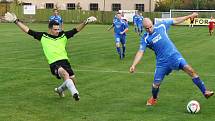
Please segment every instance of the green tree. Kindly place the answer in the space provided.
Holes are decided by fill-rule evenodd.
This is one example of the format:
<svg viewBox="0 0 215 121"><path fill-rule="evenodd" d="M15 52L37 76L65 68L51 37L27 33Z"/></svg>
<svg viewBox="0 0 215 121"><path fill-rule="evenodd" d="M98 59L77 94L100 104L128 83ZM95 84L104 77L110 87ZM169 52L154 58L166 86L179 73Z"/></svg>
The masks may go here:
<svg viewBox="0 0 215 121"><path fill-rule="evenodd" d="M159 0L157 1L156 2L155 7L155 11L159 11L166 12L170 10L171 4L171 0Z"/></svg>
<svg viewBox="0 0 215 121"><path fill-rule="evenodd" d="M202 10L203 9L207 9L214 10L215 8L215 0L158 0L155 5L155 11L159 11L166 12L170 10L171 9L186 9L191 10L198 9Z"/></svg>
<svg viewBox="0 0 215 121"><path fill-rule="evenodd" d="M166 12L170 10L171 9L182 9L183 7L183 5L184 1L182 0L158 0L155 5L155 11L159 11Z"/></svg>
<svg viewBox="0 0 215 121"><path fill-rule="evenodd" d="M205 9L215 10L215 0L207 0Z"/></svg>
<svg viewBox="0 0 215 121"><path fill-rule="evenodd" d="M190 6L190 8L188 7L184 7L188 9L197 9L201 10L206 9L211 9L211 10L215 9L215 0L191 0L190 4L186 6Z"/></svg>

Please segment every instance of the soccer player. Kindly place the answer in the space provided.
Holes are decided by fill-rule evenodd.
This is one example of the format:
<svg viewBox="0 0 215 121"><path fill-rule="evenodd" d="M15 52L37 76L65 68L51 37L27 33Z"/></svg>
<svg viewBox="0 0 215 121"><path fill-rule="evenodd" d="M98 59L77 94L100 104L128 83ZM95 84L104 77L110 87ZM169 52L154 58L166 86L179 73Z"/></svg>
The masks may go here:
<svg viewBox="0 0 215 121"><path fill-rule="evenodd" d="M193 29L194 19L195 18L190 18L189 17L190 21L189 27L192 27Z"/></svg>
<svg viewBox="0 0 215 121"><path fill-rule="evenodd" d="M132 65L131 66L129 71L132 73L135 71L136 66L140 61L144 54L146 47L150 48L151 49L155 52L156 58L156 67L154 76L154 80L152 86L152 97L148 99L146 106L147 105L155 105L157 102L158 94L161 83L165 76L171 73L172 70L182 70L189 75L192 79L195 85L199 88L203 95L207 98L211 97L214 93L215 92L207 90L204 84L204 83L196 72L186 61L182 56L168 36L167 32L169 29L170 25L174 24L178 24L186 20L187 19L196 17L199 14L195 13L194 13L187 16L179 17L175 19L165 20L157 24L153 25L152 21L148 18L144 18L143 25L146 31L142 37L141 40L140 46L138 52L137 52Z"/></svg>
<svg viewBox="0 0 215 121"><path fill-rule="evenodd" d="M60 27L60 31L62 31L64 29L63 20L62 18L59 14L59 13L58 9L54 9L53 11L53 15L49 17L49 22L54 20L59 23Z"/></svg>
<svg viewBox="0 0 215 121"><path fill-rule="evenodd" d="M133 17L133 22L134 28L136 33L138 33L138 28L137 24L139 16L138 12L136 11L135 10L135 15Z"/></svg>
<svg viewBox="0 0 215 121"><path fill-rule="evenodd" d="M214 28L215 22L213 17L211 15L211 20L210 18L208 27L210 36L212 36Z"/></svg>
<svg viewBox="0 0 215 121"><path fill-rule="evenodd" d="M13 22L24 32L28 34L41 42L44 53L48 61L48 63L50 67L51 73L57 77L55 78L61 79L61 78L65 81L57 88L55 88L55 92L59 94L60 97L64 97L64 92L67 88L70 91L74 99L77 101L80 99L78 90L77 90L75 85L74 83L75 75L70 65L66 49L65 49L67 41L70 38L80 31L89 23L96 21L96 17L90 17L85 21L77 26L78 27L71 29L73 30L59 32L60 26L58 22L54 21L54 20L49 22L48 29L49 27L49 33L43 32L39 32L29 29L29 27L25 25L17 19L16 15L8 12L5 15L5 20L9 22Z"/></svg>
<svg viewBox="0 0 215 121"><path fill-rule="evenodd" d="M113 16L113 21L109 28L107 29L108 31L113 28L113 24L116 19L117 21L117 13L118 13L117 11L114 17Z"/></svg>
<svg viewBox="0 0 215 121"><path fill-rule="evenodd" d="M115 39L116 48L117 52L118 53L121 60L125 57L126 45L126 33L128 30L128 23L122 19L122 17L121 13L118 12L116 15L116 19L114 19L112 27L109 28L108 31L112 28L114 27ZM121 52L120 44L120 42L122 46L122 50Z"/></svg>
<svg viewBox="0 0 215 121"><path fill-rule="evenodd" d="M144 16L143 18L142 13L140 13L137 19L137 24L136 22L138 30L137 31L138 35L141 36L141 34L143 31L143 22Z"/></svg>

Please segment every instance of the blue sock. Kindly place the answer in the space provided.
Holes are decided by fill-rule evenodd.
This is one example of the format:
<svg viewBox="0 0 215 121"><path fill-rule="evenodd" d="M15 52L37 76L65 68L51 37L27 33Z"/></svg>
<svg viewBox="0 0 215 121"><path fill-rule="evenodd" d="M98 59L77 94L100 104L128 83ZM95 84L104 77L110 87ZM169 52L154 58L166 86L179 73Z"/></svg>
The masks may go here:
<svg viewBox="0 0 215 121"><path fill-rule="evenodd" d="M123 54L125 54L126 47L124 46L122 46Z"/></svg>
<svg viewBox="0 0 215 121"><path fill-rule="evenodd" d="M118 54L121 55L121 51L120 47L116 47Z"/></svg>
<svg viewBox="0 0 215 121"><path fill-rule="evenodd" d="M200 89L203 94L205 93L206 89L206 88L203 81L198 77L192 79L195 84L196 85L197 85L199 89Z"/></svg>
<svg viewBox="0 0 215 121"><path fill-rule="evenodd" d="M154 88L152 85L152 94L154 99L157 99L157 97L159 90L159 86L158 88Z"/></svg>

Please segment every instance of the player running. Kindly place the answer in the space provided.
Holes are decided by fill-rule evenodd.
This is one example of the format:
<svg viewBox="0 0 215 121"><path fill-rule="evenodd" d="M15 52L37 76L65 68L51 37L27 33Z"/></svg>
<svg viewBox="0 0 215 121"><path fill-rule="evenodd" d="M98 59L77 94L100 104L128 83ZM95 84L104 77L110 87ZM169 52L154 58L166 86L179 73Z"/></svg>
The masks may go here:
<svg viewBox="0 0 215 121"><path fill-rule="evenodd" d="M189 17L190 21L189 27L192 27L193 29L194 25L194 18L190 18Z"/></svg>
<svg viewBox="0 0 215 121"><path fill-rule="evenodd" d="M137 11L135 11L135 15L133 17L133 23L135 31L134 29L134 31L137 33L138 33L138 26L137 26L139 15Z"/></svg>
<svg viewBox="0 0 215 121"><path fill-rule="evenodd" d="M125 57L126 45L126 33L128 30L128 23L122 19L121 20L122 16L121 13L118 12L116 15L116 17L113 22L113 24L108 30L108 31L112 28L114 27L115 41L117 53L118 53L121 60ZM120 44L121 42L122 50L121 52Z"/></svg>
<svg viewBox="0 0 215 121"><path fill-rule="evenodd" d="M49 17L49 22L54 20L59 23L60 27L60 31L62 31L64 29L63 20L61 16L59 14L58 9L54 9L53 11L53 15Z"/></svg>
<svg viewBox="0 0 215 121"><path fill-rule="evenodd" d="M85 21L77 26L78 27L71 29L73 30L59 32L60 26L58 22L54 21L54 20L49 22L48 29L49 27L49 31L48 33L44 32L39 32L29 29L29 27L25 25L17 19L16 15L8 12L5 15L5 20L9 22L13 22L24 32L28 34L41 42L44 53L48 61L48 63L50 67L51 73L57 77L55 78L61 79L61 77L64 81L62 85L61 85L57 88L55 88L55 92L59 94L60 98L64 96L64 92L67 88L70 91L74 99L77 101L80 99L78 90L76 88L75 83L74 85L75 75L70 65L66 49L65 49L67 42L68 39L72 37L77 33L80 31L89 23L96 21L96 17L90 17Z"/></svg>
<svg viewBox="0 0 215 121"><path fill-rule="evenodd" d="M138 31L137 32L140 37L141 35L141 34L143 31L143 24L144 16L143 18L142 13L140 13L137 19L137 25Z"/></svg>
<svg viewBox="0 0 215 121"><path fill-rule="evenodd" d="M178 24L183 22L187 19L196 17L199 14L195 13L194 13L187 16L181 17L179 17L175 19L165 20L157 24L153 25L152 21L148 18L145 18L143 22L144 27L146 31L142 37L139 49L139 51L137 52L132 65L131 66L129 71L132 73L135 71L136 66L140 61L144 54L146 47L150 48L151 49L155 52L156 58L156 67L154 76L154 80L152 86L152 97L148 99L146 105L155 105L157 102L158 95L160 86L165 76L169 74L174 70L182 70L189 75L192 79L195 85L199 88L203 95L207 98L211 97L214 93L215 92L207 90L204 84L204 83L196 72L191 66L187 64L186 60L183 58L181 54L177 49L167 34L167 32L172 24Z"/></svg>
<svg viewBox="0 0 215 121"><path fill-rule="evenodd" d="M208 27L210 36L212 36L214 28L215 22L214 18L211 16L211 20L210 18Z"/></svg>

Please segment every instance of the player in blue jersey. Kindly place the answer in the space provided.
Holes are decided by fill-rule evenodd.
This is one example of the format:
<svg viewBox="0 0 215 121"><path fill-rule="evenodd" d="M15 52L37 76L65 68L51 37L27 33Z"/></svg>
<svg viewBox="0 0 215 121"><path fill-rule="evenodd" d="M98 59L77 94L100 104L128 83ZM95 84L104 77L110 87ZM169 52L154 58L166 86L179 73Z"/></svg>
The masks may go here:
<svg viewBox="0 0 215 121"><path fill-rule="evenodd" d="M135 15L133 17L133 23L136 34L138 32L138 28L137 24L139 16L138 12L136 11L135 10Z"/></svg>
<svg viewBox="0 0 215 121"><path fill-rule="evenodd" d="M58 9L54 9L53 12L54 15L53 15L49 17L49 22L53 20L54 20L59 23L60 27L60 31L62 31L64 28L63 24L63 20L59 14Z"/></svg>
<svg viewBox="0 0 215 121"><path fill-rule="evenodd" d="M138 17L136 22L137 26L137 32L139 36L140 36L143 31L143 22L144 16L143 18L142 13L140 13Z"/></svg>
<svg viewBox="0 0 215 121"><path fill-rule="evenodd" d="M203 81L201 80L199 76L191 66L187 64L186 60L184 59L173 43L170 39L167 34L168 28L169 30L170 25L174 24L178 24L190 18L194 18L199 14L195 13L194 13L187 16L181 17L174 19L165 20L157 24L153 25L152 21L148 18L145 18L143 22L144 27L146 31L142 37L141 40L140 47L134 59L133 63L130 68L130 72L133 73L135 70L136 66L140 61L144 54L146 47L150 48L151 49L155 52L156 58L156 68L154 76L154 80L152 86L152 97L148 99L146 106L147 105L154 105L157 103L157 99L160 85L165 76L169 74L173 70L182 70L189 75L192 79L194 83L201 91L206 98L208 98L214 94L214 92L212 91L207 90L205 86Z"/></svg>
<svg viewBox="0 0 215 121"><path fill-rule="evenodd" d="M121 13L117 13L116 18L117 19L114 19L112 27L109 28L108 30L109 30L114 27L114 30L115 40L117 52L119 55L120 59L123 59L125 57L126 45L125 47L126 41L126 33L128 30L128 23L122 19L120 18L122 17ZM121 52L120 44L120 42L122 46L122 50Z"/></svg>

